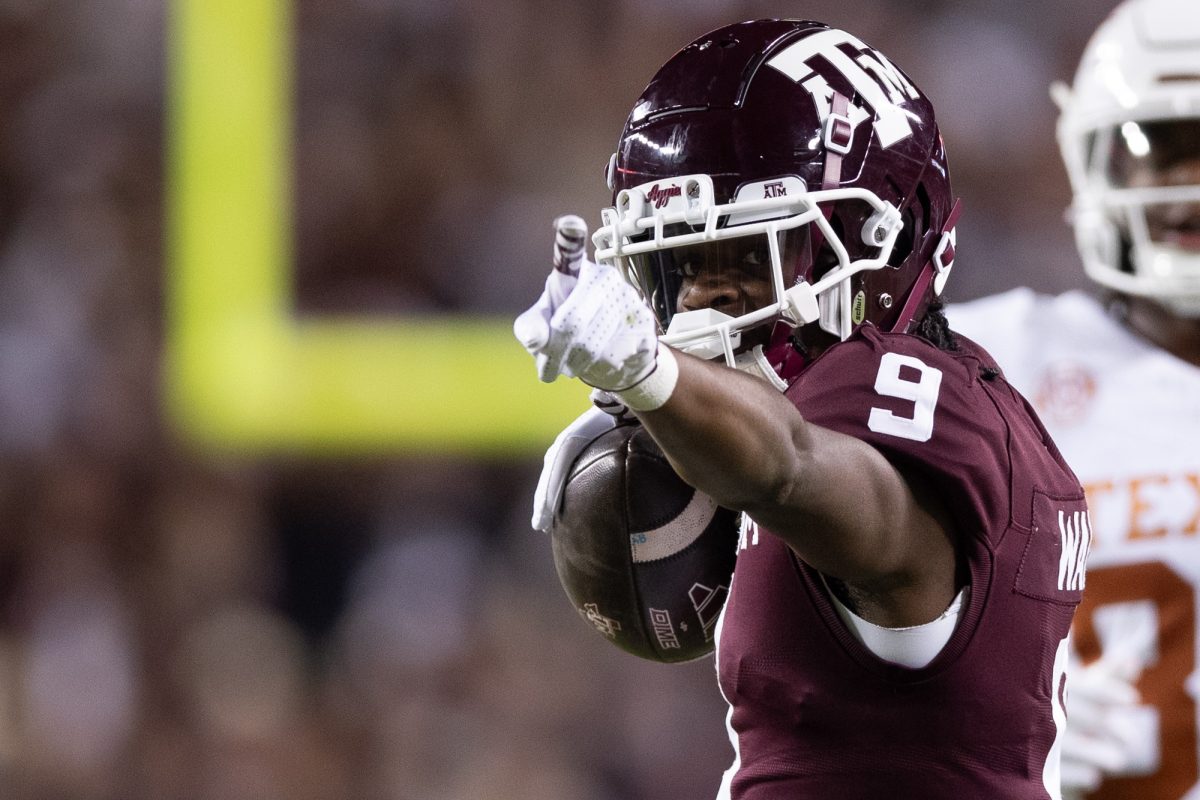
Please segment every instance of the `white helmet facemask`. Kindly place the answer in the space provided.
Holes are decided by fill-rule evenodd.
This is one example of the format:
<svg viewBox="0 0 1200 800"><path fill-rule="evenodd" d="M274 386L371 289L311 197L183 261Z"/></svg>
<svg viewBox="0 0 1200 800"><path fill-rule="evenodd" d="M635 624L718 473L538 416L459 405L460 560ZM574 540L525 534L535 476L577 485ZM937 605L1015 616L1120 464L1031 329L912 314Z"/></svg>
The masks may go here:
<svg viewBox="0 0 1200 800"><path fill-rule="evenodd" d="M711 177L701 174L651 182L619 193L614 207L602 211L603 226L594 234L597 261L615 264L642 293L665 329L661 341L703 358L724 357L728 364L762 370L762 345L750 342L779 321L794 327L814 322L842 340L850 334L854 318L849 288L853 275L886 266L902 226L898 210L869 191L855 188L808 191L800 177L786 176L744 184L730 203L716 204ZM821 206L846 200L867 203L873 209L863 230L851 232L868 245L868 257L853 259ZM814 280L808 274L813 231L818 232L835 262Z"/></svg>

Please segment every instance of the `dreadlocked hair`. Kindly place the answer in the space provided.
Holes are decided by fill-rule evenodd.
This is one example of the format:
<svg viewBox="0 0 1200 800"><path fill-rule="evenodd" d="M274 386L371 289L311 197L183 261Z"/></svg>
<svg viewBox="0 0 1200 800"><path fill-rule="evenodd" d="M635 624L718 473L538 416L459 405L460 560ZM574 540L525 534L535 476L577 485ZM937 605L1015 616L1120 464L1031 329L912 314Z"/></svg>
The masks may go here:
<svg viewBox="0 0 1200 800"><path fill-rule="evenodd" d="M918 324L913 333L929 342L939 349L945 351L955 351L959 348L957 339L951 330L944 312L945 303L940 299L932 302L929 306L925 314Z"/></svg>

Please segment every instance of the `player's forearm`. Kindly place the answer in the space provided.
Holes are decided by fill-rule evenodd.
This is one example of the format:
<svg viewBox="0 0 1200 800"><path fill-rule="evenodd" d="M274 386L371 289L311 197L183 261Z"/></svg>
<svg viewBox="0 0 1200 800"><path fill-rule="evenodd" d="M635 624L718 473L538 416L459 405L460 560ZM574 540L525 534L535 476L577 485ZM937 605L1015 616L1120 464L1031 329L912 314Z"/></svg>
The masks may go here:
<svg viewBox="0 0 1200 800"><path fill-rule="evenodd" d="M659 409L638 414L682 478L730 509L749 510L774 504L790 492L798 476L808 438L807 425L793 405L765 381L716 364L678 353L679 377L670 399Z"/></svg>

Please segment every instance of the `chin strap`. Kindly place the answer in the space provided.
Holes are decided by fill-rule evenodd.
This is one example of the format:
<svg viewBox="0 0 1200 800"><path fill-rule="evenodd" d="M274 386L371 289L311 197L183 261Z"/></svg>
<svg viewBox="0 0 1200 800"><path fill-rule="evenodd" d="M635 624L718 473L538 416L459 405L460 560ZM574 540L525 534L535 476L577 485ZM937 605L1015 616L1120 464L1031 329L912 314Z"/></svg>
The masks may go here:
<svg viewBox="0 0 1200 800"><path fill-rule="evenodd" d="M822 139L825 155L821 190L839 189L844 158L850 151L853 144L854 129L849 118L850 99L838 91L833 89L829 114L824 121ZM820 309L820 328L840 336L840 326L837 319L840 307L840 296L845 289L836 286L818 298ZM825 236L819 227L810 225L810 264L816 264L821 250L825 243ZM827 203L820 208L826 221L831 220L835 204ZM816 276L809 275L810 281Z"/></svg>
<svg viewBox="0 0 1200 800"><path fill-rule="evenodd" d="M790 385L809 363L808 358L800 352L792 342L794 328L790 324L781 321L776 323L769 341L763 349L765 358L774 373L786 385Z"/></svg>
<svg viewBox="0 0 1200 800"><path fill-rule="evenodd" d="M823 139L825 154L822 190L836 189L840 186L843 158L849 151L852 144L853 128L850 124L848 113L849 107L849 98L835 90L831 102L831 112L824 122ZM811 263L815 263L817 255L824 243L824 236L816 226L811 226ZM821 210L827 221L831 218L833 211L833 204L826 204Z"/></svg>
<svg viewBox="0 0 1200 800"><path fill-rule="evenodd" d="M961 212L961 199L956 199L944 226L932 256L926 263L910 291L904 306L890 332L906 332L921 304L931 283L940 277L935 286L935 295L940 295L942 287L954 263L955 254L956 224Z"/></svg>
<svg viewBox="0 0 1200 800"><path fill-rule="evenodd" d="M843 157L850 152L853 141L853 129L849 117L849 98L835 90L831 102L831 111L824 124L823 141L825 152L824 172L822 186L823 190L839 188Z"/></svg>
<svg viewBox="0 0 1200 800"><path fill-rule="evenodd" d="M759 345L736 355L733 366L739 370L765 379L780 392L784 392L810 362L795 346L792 342L793 327L785 321L776 322L769 340L766 345Z"/></svg>
<svg viewBox="0 0 1200 800"><path fill-rule="evenodd" d="M737 370L765 379L778 391L783 392L788 388L788 383L779 376L764 354L763 345L757 345L752 350L736 355L734 366Z"/></svg>

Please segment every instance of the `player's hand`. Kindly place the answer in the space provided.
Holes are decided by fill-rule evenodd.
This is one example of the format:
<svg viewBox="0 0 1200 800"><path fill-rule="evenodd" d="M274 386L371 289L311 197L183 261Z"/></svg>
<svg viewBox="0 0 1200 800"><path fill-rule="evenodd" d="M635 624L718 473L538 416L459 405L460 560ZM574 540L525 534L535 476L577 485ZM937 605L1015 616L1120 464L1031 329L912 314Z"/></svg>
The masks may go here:
<svg viewBox="0 0 1200 800"><path fill-rule="evenodd" d="M543 468L535 491L531 524L534 529L546 532L550 531L561 500L570 468L583 450L598 437L621 423L620 418L597 407L591 407L559 434L545 454Z"/></svg>
<svg viewBox="0 0 1200 800"><path fill-rule="evenodd" d="M552 270L547 279L543 293L532 307L518 317L514 325L514 333L527 349L542 347L548 341L550 321L555 309L563 303L577 283L581 265L586 258L587 224L580 217L573 215L564 215L554 219L555 238L553 246Z"/></svg>
<svg viewBox="0 0 1200 800"><path fill-rule="evenodd" d="M610 393L599 389L593 389L589 396L593 405L559 434L545 454L543 468L535 491L531 524L534 529L549 533L560 503L569 469L586 446L597 437L618 425L637 423L637 418L620 400Z"/></svg>
<svg viewBox="0 0 1200 800"><path fill-rule="evenodd" d="M1062 745L1061 774L1064 800L1080 798L1098 788L1106 776L1127 771L1134 762L1137 746L1136 733L1128 723L1128 713L1139 705L1139 694L1131 682L1137 671L1113 659L1103 659L1085 666L1074 660L1068 676L1066 704L1067 722Z"/></svg>
<svg viewBox="0 0 1200 800"><path fill-rule="evenodd" d="M538 301L518 317L514 325L514 335L536 359L539 379L549 383L561 375L577 378L594 387L611 391L624 390L637 384L655 370L657 349L657 333L653 315L635 289L611 266L593 264L583 254L587 228L578 217L561 217L556 220L555 266Z"/></svg>

